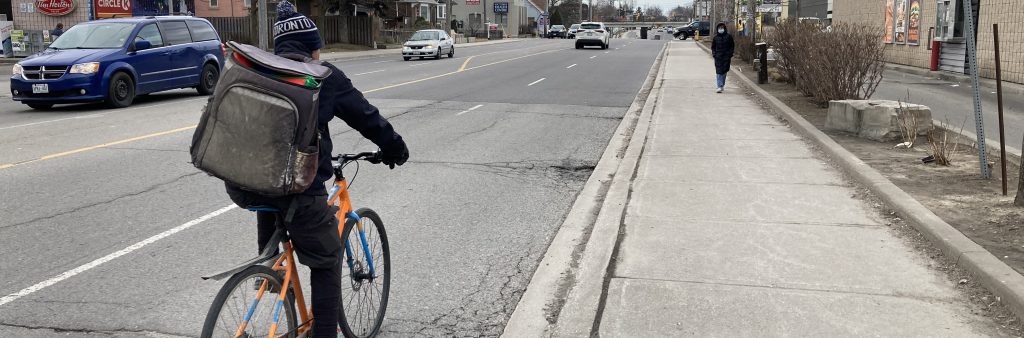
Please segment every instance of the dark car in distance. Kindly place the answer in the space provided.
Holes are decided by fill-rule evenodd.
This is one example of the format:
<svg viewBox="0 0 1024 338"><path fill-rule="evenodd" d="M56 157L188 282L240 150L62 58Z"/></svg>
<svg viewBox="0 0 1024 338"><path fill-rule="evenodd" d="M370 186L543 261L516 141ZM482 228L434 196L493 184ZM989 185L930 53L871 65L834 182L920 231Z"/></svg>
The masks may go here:
<svg viewBox="0 0 1024 338"><path fill-rule="evenodd" d="M547 38L567 38L567 28L563 25L552 25L548 31Z"/></svg>
<svg viewBox="0 0 1024 338"><path fill-rule="evenodd" d="M673 34L673 36L681 40L685 40L696 35L698 31L701 36L706 36L710 35L711 30L711 26L709 21L701 21L697 22L693 22L687 25L677 28Z"/></svg>

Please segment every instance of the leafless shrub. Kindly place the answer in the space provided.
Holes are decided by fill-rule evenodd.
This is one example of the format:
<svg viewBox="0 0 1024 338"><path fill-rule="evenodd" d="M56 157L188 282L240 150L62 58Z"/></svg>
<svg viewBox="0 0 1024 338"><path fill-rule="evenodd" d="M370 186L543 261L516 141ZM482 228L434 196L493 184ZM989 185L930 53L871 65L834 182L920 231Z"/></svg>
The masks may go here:
<svg viewBox="0 0 1024 338"><path fill-rule="evenodd" d="M933 152L933 156L937 164L945 166L952 164L952 159L959 151L959 142L963 136L963 130L968 119L965 118L958 131L955 132L956 136L950 139L950 133L954 132L948 118L940 124L940 128L933 129L928 135L928 141L931 146Z"/></svg>
<svg viewBox="0 0 1024 338"><path fill-rule="evenodd" d="M753 62L753 60L755 53L753 42L750 38L743 36L737 36L735 39L735 53L739 58L745 62L749 63Z"/></svg>
<svg viewBox="0 0 1024 338"><path fill-rule="evenodd" d="M919 122L918 115L915 111L910 110L907 102L910 101L910 94L908 89L907 100L898 100L897 117L896 115L898 129L899 129L903 143L897 146L901 146L910 149L914 147L917 137L917 127Z"/></svg>
<svg viewBox="0 0 1024 338"><path fill-rule="evenodd" d="M831 100L854 99L869 99L881 81L884 64L882 60L884 49L882 41L882 31L876 27L860 24L836 23L830 31L823 31L816 25L805 22L801 23L794 20L780 23L767 39L780 56L779 65L789 76L800 91L822 106Z"/></svg>

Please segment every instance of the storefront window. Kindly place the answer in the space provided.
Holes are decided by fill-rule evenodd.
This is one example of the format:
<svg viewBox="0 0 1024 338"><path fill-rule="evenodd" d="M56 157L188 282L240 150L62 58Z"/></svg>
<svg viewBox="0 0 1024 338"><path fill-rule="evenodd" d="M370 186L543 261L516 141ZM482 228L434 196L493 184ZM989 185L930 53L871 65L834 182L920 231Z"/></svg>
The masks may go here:
<svg viewBox="0 0 1024 338"><path fill-rule="evenodd" d="M941 41L956 41L965 37L963 4L962 0L939 0L937 4L937 9L936 34L935 39Z"/></svg>

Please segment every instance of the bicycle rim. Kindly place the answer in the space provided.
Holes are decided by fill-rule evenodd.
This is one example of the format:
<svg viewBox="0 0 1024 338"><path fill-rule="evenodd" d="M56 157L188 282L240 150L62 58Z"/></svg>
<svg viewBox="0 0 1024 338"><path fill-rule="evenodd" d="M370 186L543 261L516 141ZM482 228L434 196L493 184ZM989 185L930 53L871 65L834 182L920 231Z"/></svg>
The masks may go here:
<svg viewBox="0 0 1024 338"><path fill-rule="evenodd" d="M373 337L378 333L383 321L387 305L390 285L390 253L384 226L378 215L370 209L361 209L356 211L365 233L366 245L374 266L374 271L371 276L368 271L369 262L359 232L352 221L343 232L343 238L347 239L348 248L343 251L339 326L340 325L346 337Z"/></svg>
<svg viewBox="0 0 1024 338"><path fill-rule="evenodd" d="M278 326L275 333L275 337L295 337L296 320L293 296L287 295L285 301L278 306L278 294L268 290L280 290L282 282L274 271L264 266L254 266L232 276L218 294L208 313L201 337L206 338L235 337L248 313L250 318L241 337L264 338L270 338L270 327L274 322L274 312L278 311ZM260 300L256 301L259 287L266 282L266 290Z"/></svg>

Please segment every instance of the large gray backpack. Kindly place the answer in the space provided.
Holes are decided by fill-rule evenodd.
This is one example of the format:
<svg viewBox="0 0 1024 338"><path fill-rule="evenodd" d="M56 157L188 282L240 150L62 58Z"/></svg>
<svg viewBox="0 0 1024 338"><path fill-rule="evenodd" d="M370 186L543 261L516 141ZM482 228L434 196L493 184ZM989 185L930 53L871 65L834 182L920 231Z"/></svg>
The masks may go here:
<svg viewBox="0 0 1024 338"><path fill-rule="evenodd" d="M272 54L250 45L228 42L229 53L216 90L205 108L200 122L194 134L190 151L193 163L196 167L237 187L268 196L280 196L304 192L315 178L318 164L319 138L316 126L320 83L331 73L331 69L319 64L297 61Z"/></svg>

